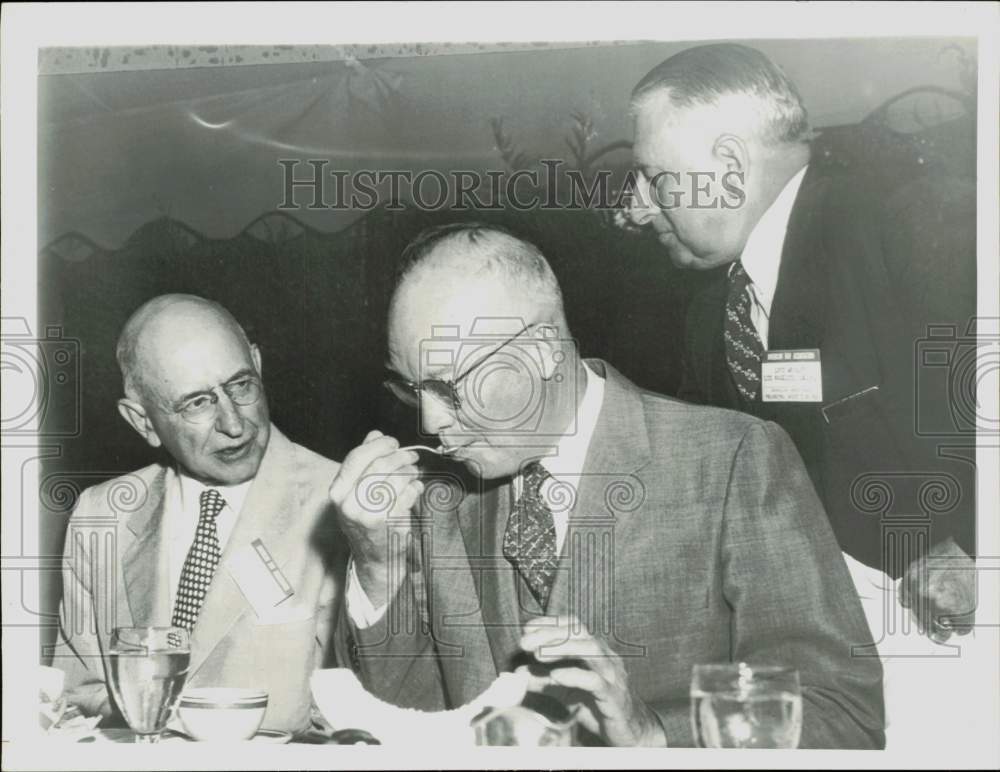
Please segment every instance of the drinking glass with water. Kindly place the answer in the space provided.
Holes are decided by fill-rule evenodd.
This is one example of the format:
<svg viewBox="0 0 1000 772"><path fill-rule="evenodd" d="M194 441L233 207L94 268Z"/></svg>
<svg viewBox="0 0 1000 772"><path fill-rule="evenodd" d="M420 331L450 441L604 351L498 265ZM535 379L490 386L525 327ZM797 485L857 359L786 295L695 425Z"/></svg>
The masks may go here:
<svg viewBox="0 0 1000 772"><path fill-rule="evenodd" d="M187 630L175 627L147 627L143 628L116 628L112 633L107 656L110 688L127 724L135 733L135 743L153 743L158 741L161 733L167 724L182 692L188 671L190 658L190 644Z"/></svg>
<svg viewBox="0 0 1000 772"><path fill-rule="evenodd" d="M691 715L692 727L698 746L708 748L797 748L800 738L802 722L802 704L798 670L778 666L752 666L741 662L712 665L694 665L691 686Z"/></svg>

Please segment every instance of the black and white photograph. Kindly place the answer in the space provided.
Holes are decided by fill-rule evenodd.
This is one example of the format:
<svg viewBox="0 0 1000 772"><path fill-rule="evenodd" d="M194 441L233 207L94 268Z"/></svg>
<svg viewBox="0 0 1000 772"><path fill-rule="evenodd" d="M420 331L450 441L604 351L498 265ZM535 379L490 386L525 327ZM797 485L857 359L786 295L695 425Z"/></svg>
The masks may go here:
<svg viewBox="0 0 1000 772"><path fill-rule="evenodd" d="M542 3L9 3L2 9L2 353L3 769L706 768L997 768L1000 764L1000 239L998 235L1000 6L974 3Z"/></svg>

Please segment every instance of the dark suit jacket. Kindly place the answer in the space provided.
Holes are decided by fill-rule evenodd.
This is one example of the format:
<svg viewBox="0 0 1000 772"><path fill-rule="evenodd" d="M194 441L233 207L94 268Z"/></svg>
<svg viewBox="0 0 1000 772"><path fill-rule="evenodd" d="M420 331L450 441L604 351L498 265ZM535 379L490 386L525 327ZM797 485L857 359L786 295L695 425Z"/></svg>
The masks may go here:
<svg viewBox="0 0 1000 772"><path fill-rule="evenodd" d="M263 727L296 731L308 726L311 702L309 676L320 664L335 622L344 561L338 562L327 536L333 525L327 490L339 465L291 442L272 425L268 447L214 575L192 634L188 686L260 687L270 694ZM111 711L103 660L112 628L124 626L170 626L174 589L167 580L167 547L162 528L167 467L156 464L83 491L70 521L66 538L63 598L60 605L60 634L53 665L66 671L67 697L89 714ZM293 588L295 594L260 617L228 568L230 557L259 537Z"/></svg>
<svg viewBox="0 0 1000 772"><path fill-rule="evenodd" d="M823 403L745 403L735 390L726 365L722 328L728 281L724 273L691 301L685 339L685 369L679 396L690 401L743 410L781 425L795 441L844 550L857 559L897 577L925 547L951 536L971 555L974 550L974 432L960 411L974 402L974 379L970 379L968 325L975 312L975 186L943 175L916 176L894 190L870 185L871 178L813 163L807 170L790 217L769 324L769 349L820 349L823 375ZM939 340L928 341L928 325L946 325Z"/></svg>
<svg viewBox="0 0 1000 772"><path fill-rule="evenodd" d="M851 647L872 637L825 515L791 442L779 427L735 412L694 406L640 390L600 359L588 363L607 379L603 403L582 476L563 490L570 521L548 609L549 614L574 614L623 657L632 686L660 717L672 746L693 745L688 696L693 664L735 661L785 664L799 669L805 700L802 747L882 747L884 737L880 665L876 657L851 658ZM428 482L405 581L377 625L358 631L342 612L337 639L344 662L350 661L369 691L396 705L426 709L452 708L470 701L511 665L532 600L518 595L519 579L500 549L512 501L509 481L462 490L444 479Z"/></svg>

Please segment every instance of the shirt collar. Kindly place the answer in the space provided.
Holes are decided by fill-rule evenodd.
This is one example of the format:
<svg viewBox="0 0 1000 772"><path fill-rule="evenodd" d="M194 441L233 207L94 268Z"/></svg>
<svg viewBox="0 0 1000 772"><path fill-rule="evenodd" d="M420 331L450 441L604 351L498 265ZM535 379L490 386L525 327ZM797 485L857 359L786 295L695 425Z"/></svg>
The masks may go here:
<svg viewBox="0 0 1000 772"><path fill-rule="evenodd" d="M185 507L193 501L197 507L202 492L209 489L217 490L226 502L226 506L238 515L242 510L246 497L253 482L252 478L245 482L234 486L207 485L178 470L177 476L180 482L181 507Z"/></svg>
<svg viewBox="0 0 1000 772"><path fill-rule="evenodd" d="M754 227L749 236L741 256L740 261L751 282L758 300L769 312L776 289L783 245L791 212L808 165L806 165L791 178Z"/></svg>
<svg viewBox="0 0 1000 772"><path fill-rule="evenodd" d="M595 373L584 363L586 386L576 414L576 425L564 434L559 441L554 454L540 459L542 465L554 478L563 475L577 475L582 474L591 439L595 429L603 401L605 379Z"/></svg>

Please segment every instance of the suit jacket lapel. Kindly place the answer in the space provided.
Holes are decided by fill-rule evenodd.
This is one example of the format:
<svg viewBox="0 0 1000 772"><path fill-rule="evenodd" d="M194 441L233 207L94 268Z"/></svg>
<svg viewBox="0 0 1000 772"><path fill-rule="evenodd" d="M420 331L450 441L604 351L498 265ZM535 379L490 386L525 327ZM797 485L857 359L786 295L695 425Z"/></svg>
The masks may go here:
<svg viewBox="0 0 1000 772"><path fill-rule="evenodd" d="M192 633L192 657L190 675L194 675L237 620L251 608L235 581L226 569L227 560L238 550L246 547L255 539L260 538L280 567L288 560L290 543L296 539L293 524L301 508L302 473L295 463L294 445L272 425L267 449L238 519L224 550Z"/></svg>
<svg viewBox="0 0 1000 772"><path fill-rule="evenodd" d="M445 628L445 641L462 645L462 657L442 657L441 664L453 705L469 702L487 688L499 673L509 669L511 655L518 651L521 614L511 568L502 554L503 535L512 504L509 484L498 485L468 498L457 514L465 554L470 559L470 571L452 571L429 580L434 621L440 625L459 599L479 601L474 614L464 613ZM625 527L629 514L642 498L641 482L630 475L648 462L650 451L640 395L613 367L599 360L587 360L591 367L606 379L604 402L589 446L584 472L578 482L576 503L570 514L570 533L580 524L586 525L595 518L614 517L618 528ZM572 579L570 561L565 543L549 604L549 613L566 613ZM433 554L448 556L460 554L461 549L450 545L451 532L441 527L446 521L435 517ZM486 588L497 588L495 594Z"/></svg>
<svg viewBox="0 0 1000 772"><path fill-rule="evenodd" d="M569 524L549 602L548 613L576 612L573 594L578 588L574 573L574 563L588 558L575 550L574 534L595 529L601 532L613 527L617 538L628 524L630 514L641 504L645 495L642 482L632 474L642 468L650 460L650 448L640 393L612 366L600 360L587 360L588 365L605 379L605 391L598 420L588 447L584 468L577 486L576 499L570 512Z"/></svg>
<svg viewBox="0 0 1000 772"><path fill-rule="evenodd" d="M790 216L783 246L778 278L769 321L769 350L788 349L821 348L824 338L827 295L826 264L820 220L822 213L821 201L828 182L820 175L817 164L811 164L805 175Z"/></svg>
<svg viewBox="0 0 1000 772"><path fill-rule="evenodd" d="M829 208L832 180L823 174L818 164L813 164L807 172L789 220L770 320L770 349L819 348L822 352L824 402L828 403L840 397L880 383L878 360L871 348L873 343L868 332L867 315L871 310L864 307L863 294L871 290L873 283L885 283L884 276L872 275L863 254L866 245L847 242L845 254L830 255L825 242L823 216ZM890 297L892 293L883 293L881 297Z"/></svg>
<svg viewBox="0 0 1000 772"><path fill-rule="evenodd" d="M164 467L157 472L149 485L146 502L126 519L126 526L135 538L125 549L122 555L122 565L125 593L134 626L152 626L169 624L171 611L170 604L171 590L168 586L166 556L163 534L163 517L167 477L174 473Z"/></svg>
<svg viewBox="0 0 1000 772"><path fill-rule="evenodd" d="M495 592L483 593L484 613L488 621L487 632L497 673L509 670L511 655L519 650L521 612L515 570L503 553L503 540L513 504L513 487L509 482L494 488L489 494L485 503L488 527L484 544L484 555L492 559L495 569L483 575L482 584Z"/></svg>
<svg viewBox="0 0 1000 772"><path fill-rule="evenodd" d="M711 320L711 324L705 327L712 332L711 342L710 369L707 376L709 404L724 406L738 409L742 403L742 399L732 378L727 360L724 333L725 325L726 303L728 296L728 277L724 277L721 286L721 300L716 309L716 314Z"/></svg>
<svg viewBox="0 0 1000 772"><path fill-rule="evenodd" d="M482 561L489 562L483 547L485 535L493 520L490 503L493 491L467 497L454 516L459 520L457 528L447 513L433 514L432 537L429 544L429 555L424 555L424 570L431 569L425 581L430 587L431 617L437 639L441 666L452 708L467 703L482 693L496 678L501 668L495 667L490 653L492 641L484 622L482 582L483 578ZM463 566L456 569L453 559L462 555L468 556L468 570Z"/></svg>
<svg viewBox="0 0 1000 772"><path fill-rule="evenodd" d="M691 299L686 322L686 333L690 348L686 353L688 371L693 374L697 397L708 404L732 407L740 404L739 396L729 374L725 353L724 334L725 309L728 293L728 275L726 271L720 270L717 278Z"/></svg>

